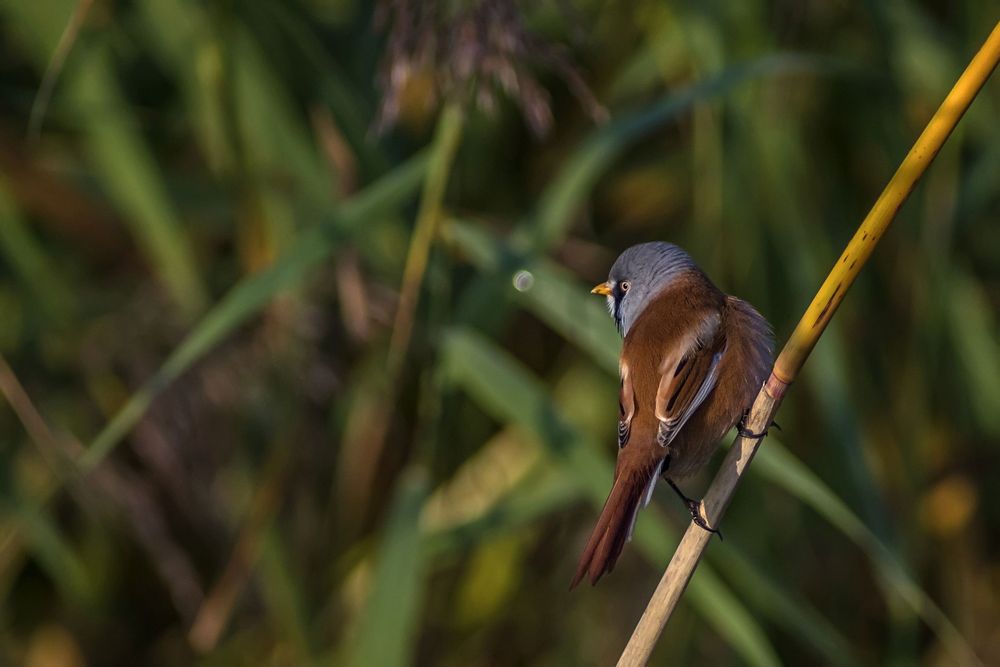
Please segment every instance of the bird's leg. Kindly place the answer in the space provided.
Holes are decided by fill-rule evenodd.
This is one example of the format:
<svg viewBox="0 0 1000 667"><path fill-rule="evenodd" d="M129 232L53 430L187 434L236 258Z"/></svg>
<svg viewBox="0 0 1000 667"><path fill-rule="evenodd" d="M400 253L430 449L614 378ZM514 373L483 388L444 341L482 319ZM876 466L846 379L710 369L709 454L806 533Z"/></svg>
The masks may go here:
<svg viewBox="0 0 1000 667"><path fill-rule="evenodd" d="M721 531L710 526L701 515L700 508L702 503L686 496L670 478L665 477L666 481L677 494L685 504L692 518L692 521L701 528L713 534L718 535L721 541L723 538Z"/></svg>

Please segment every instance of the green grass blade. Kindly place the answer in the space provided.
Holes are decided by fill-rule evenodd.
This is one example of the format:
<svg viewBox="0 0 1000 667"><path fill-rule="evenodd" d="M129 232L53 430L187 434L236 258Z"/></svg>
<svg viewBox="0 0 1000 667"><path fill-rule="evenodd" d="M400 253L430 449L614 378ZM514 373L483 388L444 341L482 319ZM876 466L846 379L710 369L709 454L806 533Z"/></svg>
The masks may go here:
<svg viewBox="0 0 1000 667"><path fill-rule="evenodd" d="M921 587L916 583L896 556L854 513L845 503L810 470L782 445L773 438L769 438L768 443L757 452L755 469L757 473L788 492L822 516L854 542L868 557L884 585L914 610L934 632L951 655L960 664L979 664L979 660L970 646L952 622Z"/></svg>
<svg viewBox="0 0 1000 667"><path fill-rule="evenodd" d="M983 287L963 272L955 271L951 281L950 297L945 300L952 311L947 319L969 387L968 393L976 418L994 434L1000 434L1000 376L1000 340L998 336L998 318Z"/></svg>
<svg viewBox="0 0 1000 667"><path fill-rule="evenodd" d="M15 500L13 507L8 506L8 519L16 523L23 538L35 559L65 597L80 604L86 604L94 599L95 589L85 566L66 539L52 517L46 509L34 506L29 502Z"/></svg>
<svg viewBox="0 0 1000 667"><path fill-rule="evenodd" d="M299 115L278 73L274 71L253 35L247 29L239 29L231 40L235 101L238 117L234 119L242 136L242 147L247 165L257 182L257 193L283 200L289 208L293 203L285 192L288 186L274 187L273 181L291 176L294 198L320 206L328 204L338 189L339 175L332 173L332 165L318 154L315 140Z"/></svg>
<svg viewBox="0 0 1000 667"><path fill-rule="evenodd" d="M416 191L422 181L427 159L421 155L398 167L349 201L325 223L311 227L303 232L288 251L267 268L240 281L202 319L167 359L163 365L119 410L92 442L80 463L83 470L89 470L102 460L138 422L156 395L235 329L257 313L279 293L301 283L314 267L332 252L338 239L356 232L361 225L396 208Z"/></svg>
<svg viewBox="0 0 1000 667"><path fill-rule="evenodd" d="M845 637L806 600L797 594L782 587L728 541L715 546L710 555L720 571L726 573L726 580L748 600L776 623L787 629L790 635L812 647L818 656L822 656L824 664L839 665L846 667L862 664L861 660Z"/></svg>
<svg viewBox="0 0 1000 667"><path fill-rule="evenodd" d="M169 198L155 159L138 130L138 124L112 74L112 61L103 48L82 54L83 60L68 86L75 102L82 111L81 119L85 128L85 146L104 187L122 214L123 219L137 243L173 299L187 316L192 317L203 310L207 302L207 292L195 264L193 253L182 225Z"/></svg>
<svg viewBox="0 0 1000 667"><path fill-rule="evenodd" d="M604 299L596 297L580 287L579 282L554 263L543 259L522 259L511 253L504 242L472 223L453 220L447 227L448 237L482 272L506 272L511 280L520 272L522 288L512 291L520 304L591 357L603 368L613 373L618 374L618 356L621 340L607 312Z"/></svg>
<svg viewBox="0 0 1000 667"><path fill-rule="evenodd" d="M371 590L362 613L348 663L359 667L373 665L396 667L410 664L419 624L424 564L422 557L419 517L428 492L428 484L425 473L411 469L400 482L378 553Z"/></svg>
<svg viewBox="0 0 1000 667"><path fill-rule="evenodd" d="M629 145L700 103L723 96L741 84L752 79L796 72L829 70L832 62L817 57L798 54L778 54L764 57L726 70L714 77L671 94L647 109L613 122L597 131L574 155L566 160L567 166L547 188L529 228L534 249L543 249L564 238L573 219L573 214L590 194L599 177L611 167L616 159Z"/></svg>
<svg viewBox="0 0 1000 667"><path fill-rule="evenodd" d="M50 260L32 234L9 195L0 176L0 251L26 289L35 295L38 303L48 317L57 320L65 318L73 311L74 303L70 289L60 278L53 262Z"/></svg>
<svg viewBox="0 0 1000 667"><path fill-rule="evenodd" d="M305 609L303 583L293 570L286 548L286 543L278 529L272 526L266 533L262 546L258 568L258 576L262 584L263 593L269 610L274 620L273 624L293 644L298 655L297 664L318 665L307 631L309 626Z"/></svg>
<svg viewBox="0 0 1000 667"><path fill-rule="evenodd" d="M138 246L167 292L185 315L193 318L207 304L207 294L186 235L169 199L155 158L138 130L138 123L115 76L110 48L101 39L75 44L70 62L56 91L56 100L63 93L73 111L73 119L81 127L84 147L105 190L120 212ZM17 31L27 36L35 66L39 72L44 72L74 9L74 3L57 0L41 0L28 3L0 3L0 9Z"/></svg>
<svg viewBox="0 0 1000 667"><path fill-rule="evenodd" d="M467 547L526 528L543 518L580 500L583 491L575 478L565 470L544 463L540 463L492 505L477 515L457 523L439 527L426 536L426 547L432 558L463 547Z"/></svg>
<svg viewBox="0 0 1000 667"><path fill-rule="evenodd" d="M380 173L389 167L389 162L378 143L371 141L372 120L377 113L378 100L371 92L360 89L350 80L344 62L330 56L322 39L317 35L306 19L286 5L279 3L261 4L260 11L269 14L269 19L287 36L287 40L300 51L303 59L317 76L317 94L324 103L328 105L338 127L350 145L362 173Z"/></svg>
<svg viewBox="0 0 1000 667"><path fill-rule="evenodd" d="M188 109L189 122L209 166L216 173L233 168L236 159L226 112L226 43L215 30L216 26L203 5L185 0L149 0L139 6L151 53L160 60L160 65L175 76ZM163 25L170 25L172 30L162 30Z"/></svg>

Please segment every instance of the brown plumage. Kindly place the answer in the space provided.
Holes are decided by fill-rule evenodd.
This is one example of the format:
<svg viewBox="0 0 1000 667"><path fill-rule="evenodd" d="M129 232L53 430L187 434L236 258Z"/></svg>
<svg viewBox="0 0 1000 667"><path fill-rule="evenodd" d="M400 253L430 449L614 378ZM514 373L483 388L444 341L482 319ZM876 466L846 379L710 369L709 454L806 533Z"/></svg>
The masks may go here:
<svg viewBox="0 0 1000 667"><path fill-rule="evenodd" d="M772 364L771 335L767 322L747 303L720 291L678 247L660 243L639 245L623 253L612 269L610 280L593 291L606 295L624 339L620 361L621 379L619 426L619 450L613 485L595 528L583 552L571 587L587 576L592 584L613 567L631 533L639 509L647 503L660 473L672 482L694 474L708 461L721 437L737 424L764 382Z"/></svg>

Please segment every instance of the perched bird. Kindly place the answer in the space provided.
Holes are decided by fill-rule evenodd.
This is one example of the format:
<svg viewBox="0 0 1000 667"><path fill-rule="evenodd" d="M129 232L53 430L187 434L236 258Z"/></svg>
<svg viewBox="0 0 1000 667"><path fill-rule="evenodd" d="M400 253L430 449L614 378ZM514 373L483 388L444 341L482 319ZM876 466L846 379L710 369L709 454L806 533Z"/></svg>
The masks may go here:
<svg viewBox="0 0 1000 667"><path fill-rule="evenodd" d="M640 244L625 250L612 266L608 280L591 291L604 297L624 341L620 359L620 384L617 461L612 489L580 560L571 588L587 575L592 584L613 567L631 533L640 507L648 504L657 480L661 475L683 499L697 524L712 531L699 514L699 503L686 497L674 483L697 472L711 457L719 440L744 417L772 366L772 333L768 323L750 304L721 292L682 249L665 241Z"/></svg>

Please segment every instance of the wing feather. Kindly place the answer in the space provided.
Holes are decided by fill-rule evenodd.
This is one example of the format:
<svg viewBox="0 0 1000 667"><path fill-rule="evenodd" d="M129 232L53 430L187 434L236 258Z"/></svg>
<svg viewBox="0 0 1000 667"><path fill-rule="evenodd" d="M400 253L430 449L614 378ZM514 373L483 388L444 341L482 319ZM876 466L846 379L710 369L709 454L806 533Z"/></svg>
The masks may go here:
<svg viewBox="0 0 1000 667"><path fill-rule="evenodd" d="M624 447L628 442L631 431L631 423L636 411L634 389L629 372L628 366L623 363L620 366L620 373L621 381L620 386L619 409L618 436L618 442L619 448Z"/></svg>
<svg viewBox="0 0 1000 667"><path fill-rule="evenodd" d="M680 349L667 356L661 370L661 375L655 403L655 414L659 422L657 441L663 447L667 447L690 417L711 393L718 380L719 363L725 350L726 342L721 330L719 317L715 315L706 319L697 335L685 341Z"/></svg>

